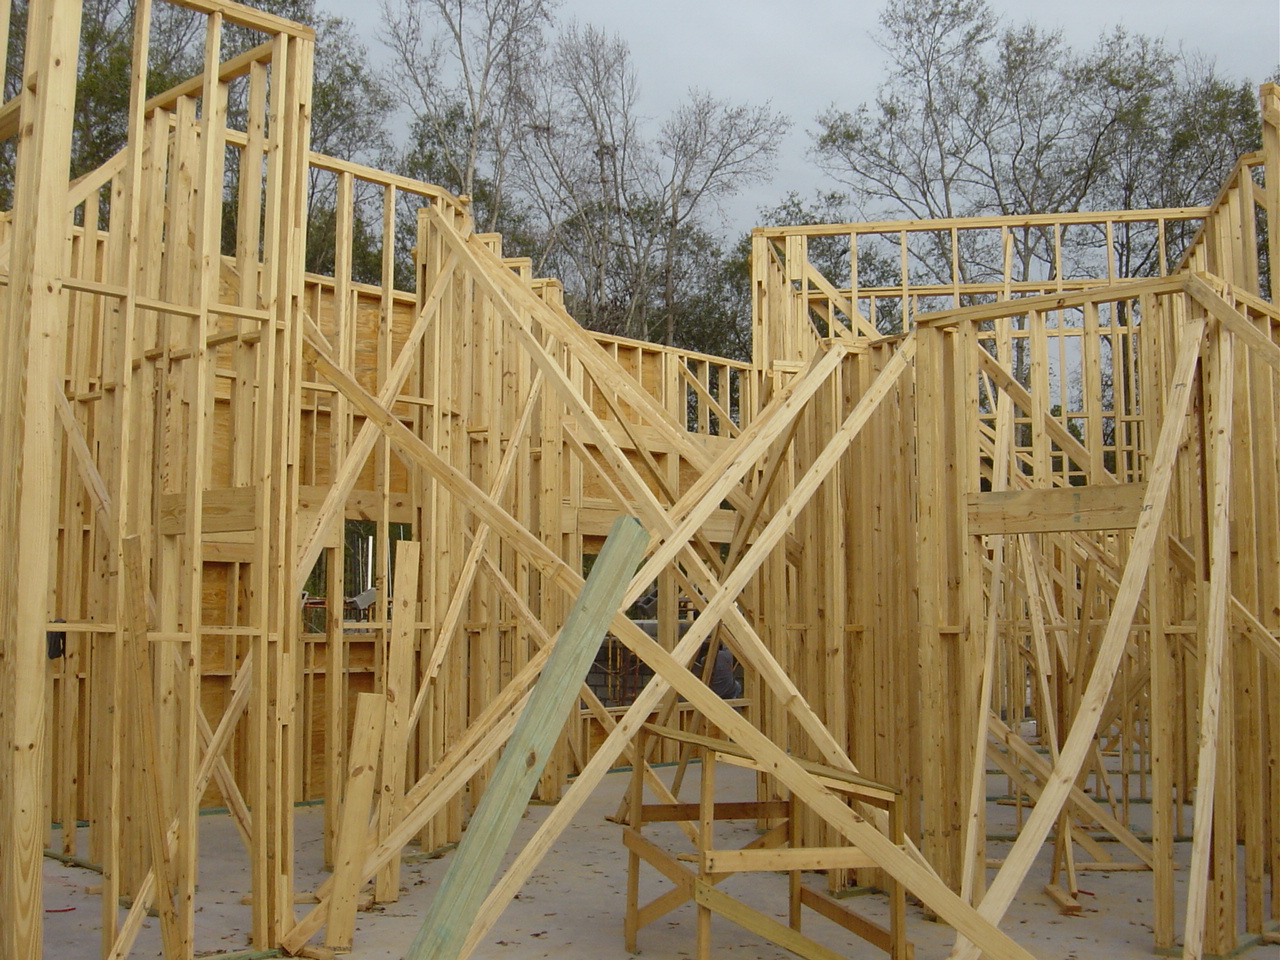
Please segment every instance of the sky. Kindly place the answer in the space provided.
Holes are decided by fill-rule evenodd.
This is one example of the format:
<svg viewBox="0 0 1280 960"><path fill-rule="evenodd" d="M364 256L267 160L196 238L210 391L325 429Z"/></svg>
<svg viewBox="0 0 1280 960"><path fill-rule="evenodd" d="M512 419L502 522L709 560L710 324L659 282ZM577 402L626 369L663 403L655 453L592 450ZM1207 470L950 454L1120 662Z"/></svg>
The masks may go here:
<svg viewBox="0 0 1280 960"><path fill-rule="evenodd" d="M725 205L725 228L735 235L754 224L758 207L775 205L790 189L811 196L819 187L834 188L806 156L817 113L834 103L849 110L872 99L885 72L884 55L869 36L882 3L852 0L668 0L560 0L559 18L591 23L622 36L629 44L640 86L640 111L657 122L677 106L691 87L703 88L716 97L749 104L768 103L792 119L792 128L782 144L777 171L770 182L757 184ZM999 17L1017 23L1031 20L1040 27L1060 29L1071 47L1087 50L1101 34L1120 24L1133 32L1161 37L1171 47L1197 50L1214 58L1223 76L1260 83L1280 66L1280 0L1072 0L1068 3L1019 0L989 0ZM318 6L357 21L375 61L384 54L376 39L377 18L355 16L351 0L319 0Z"/></svg>

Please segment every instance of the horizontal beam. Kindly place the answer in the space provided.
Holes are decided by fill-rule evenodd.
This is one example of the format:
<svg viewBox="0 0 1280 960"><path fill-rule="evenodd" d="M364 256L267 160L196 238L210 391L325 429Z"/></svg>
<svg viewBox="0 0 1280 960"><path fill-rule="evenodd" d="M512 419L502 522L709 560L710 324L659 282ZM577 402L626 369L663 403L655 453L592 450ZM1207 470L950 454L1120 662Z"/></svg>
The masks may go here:
<svg viewBox="0 0 1280 960"><path fill-rule="evenodd" d="M1082 212L962 218L948 218L774 227L755 227L752 234L780 239L790 236L818 237L933 232L953 229L983 229L1051 227L1055 225L1098 225L1110 223L1173 221L1203 219L1212 211L1211 207L1180 207L1133 211Z"/></svg>
<svg viewBox="0 0 1280 960"><path fill-rule="evenodd" d="M225 533L257 530L261 519L257 507L257 487L230 487L202 491L201 528L204 533ZM158 532L164 535L179 535L186 531L188 509L186 493L160 494Z"/></svg>
<svg viewBox="0 0 1280 960"><path fill-rule="evenodd" d="M1146 491L1146 483L1131 483L981 492L968 495L969 534L1006 534L1131 529L1135 527Z"/></svg>

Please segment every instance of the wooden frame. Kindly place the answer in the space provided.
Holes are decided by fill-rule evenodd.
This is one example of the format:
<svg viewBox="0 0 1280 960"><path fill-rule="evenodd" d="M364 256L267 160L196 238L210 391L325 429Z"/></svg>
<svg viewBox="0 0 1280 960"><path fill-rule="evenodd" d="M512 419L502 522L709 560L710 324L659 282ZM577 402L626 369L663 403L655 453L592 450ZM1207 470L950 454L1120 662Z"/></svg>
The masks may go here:
<svg viewBox="0 0 1280 960"><path fill-rule="evenodd" d="M1278 920L1280 860L1280 452L1280 344L1267 264L1280 262L1280 91L1262 88L1263 150L1242 158L1210 208L759 229L752 243L753 361L746 363L587 333L565 311L559 285L502 256L500 237L475 234L465 203L436 187L309 152L311 32L223 0L182 3L205 21L203 71L162 96L146 97L150 3L139 2L126 148L75 184L65 178L80 23L77 4L49 0L32 6L22 94L0 111L18 154L13 208L0 222L4 323L1 532L14 549L0 586L0 898L18 917L0 930L2 960L41 956L39 859L44 848L100 866L102 956L127 957L149 908L160 911L166 954L193 958L198 809L225 805L244 840L256 948L301 951L319 933L343 947L360 885L393 900L402 849L450 845L498 778L497 761L616 514L637 516L652 536L644 562L610 616L612 635L649 679L631 704L604 704L588 683L536 782L538 797L559 804L449 949L465 956L608 769L625 758L663 804L673 801L646 766L679 750L633 740L651 720L715 728L758 770L758 810L789 804L794 850L858 848L869 858L830 867L827 885L907 889L958 931L957 956L1027 957L998 927L1051 829L1059 835L1050 887L1067 910L1081 869L1151 869L1155 946L1176 946L1173 838L1193 832L1183 952L1226 956ZM294 802L325 798L325 852L336 872L301 916L294 906ZM1000 872L986 873L988 761L1029 813ZM328 178L335 210L333 277L303 271L308 178ZM703 644L728 646L742 670L745 695L730 707L689 669ZM900 828L866 796L855 811L831 787L856 776L901 785ZM1117 276L1113 250L1126 234L1151 245L1153 276ZM385 239L377 283L352 276L357 227ZM353 584L345 570L345 525L360 523L370 579ZM658 587L656 638L624 615L652 583ZM960 267L961 251L979 245L1002 267L975 280ZM824 277L809 252L838 243L849 273ZM224 56L226 23L261 34L247 52ZM1016 266L1033 238L1051 268L1039 279ZM368 587L375 597L360 623L346 621L344 600ZM1150 843L1133 828L1137 802L1154 814ZM48 660L45 633L65 632L66 654ZM302 627L304 589L325 623ZM877 279L870 264L887 253L901 269ZM391 242L413 216L413 254ZM924 273L927 250L950 252L943 268ZM707 886L701 912L731 909ZM395 287L412 256L412 290ZM795 866L783 849L758 855Z"/></svg>
<svg viewBox="0 0 1280 960"><path fill-rule="evenodd" d="M643 803L644 774L640 767L633 769L630 790L630 822L622 834L628 853L628 894L624 936L628 951L636 952L638 931L691 899L698 904L697 956L702 960L710 957L709 924L713 911L805 958L830 958L836 954L800 933L802 908L807 907L885 951L896 960L910 960L915 952L906 939L905 892L899 882L889 882L890 924L888 928L862 917L843 903L802 884L801 871L864 868L876 864L854 846L807 848L790 842L797 832L800 807L796 800L729 802L715 800L715 765L721 761L765 773L746 752L727 741L648 724L640 731L639 746L643 750L647 736L679 742L695 748L701 765L699 803ZM786 927L714 889L720 881L738 872L786 870L789 875L790 924ZM838 791L888 812L889 839L900 846L905 840L899 791L837 769L814 764L807 768ZM645 823L697 820L695 872L642 835ZM723 850L714 845L714 826L717 821L745 819L768 822L769 830L740 850ZM643 860L673 882L676 886L643 906L639 904L639 868Z"/></svg>

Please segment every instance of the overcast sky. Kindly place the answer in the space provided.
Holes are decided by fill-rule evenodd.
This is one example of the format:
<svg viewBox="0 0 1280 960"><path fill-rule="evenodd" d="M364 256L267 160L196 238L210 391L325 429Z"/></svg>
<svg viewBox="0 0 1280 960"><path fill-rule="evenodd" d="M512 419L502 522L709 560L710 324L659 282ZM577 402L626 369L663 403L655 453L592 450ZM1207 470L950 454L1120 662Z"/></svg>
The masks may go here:
<svg viewBox="0 0 1280 960"><path fill-rule="evenodd" d="M884 54L869 37L882 3L849 0L683 0L561 0L559 17L592 23L622 36L630 45L640 85L642 113L659 120L679 102L690 87L702 87L718 97L755 104L767 101L794 121L772 182L755 186L728 207L729 228L736 233L752 225L757 207L771 205L792 189L810 195L823 179L805 156L816 114L833 102L847 109L872 98L884 72ZM1061 29L1068 42L1077 49L1089 48L1102 32L1120 24L1133 31L1161 37L1171 46L1199 50L1215 59L1222 74L1257 83L1271 75L1280 63L1280 0L1071 0L1065 3L989 0L1003 19ZM381 59L374 18L353 15L350 2L319 0L319 6L358 21L374 59Z"/></svg>

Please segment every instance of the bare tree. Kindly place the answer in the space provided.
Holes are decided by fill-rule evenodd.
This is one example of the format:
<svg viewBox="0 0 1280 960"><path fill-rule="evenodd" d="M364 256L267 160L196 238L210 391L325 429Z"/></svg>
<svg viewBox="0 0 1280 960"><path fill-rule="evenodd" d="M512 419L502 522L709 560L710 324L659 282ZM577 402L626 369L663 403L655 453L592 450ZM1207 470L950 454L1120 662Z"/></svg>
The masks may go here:
<svg viewBox="0 0 1280 960"><path fill-rule="evenodd" d="M1257 132L1252 110L1235 111L1239 95L1251 101L1247 85L1226 83L1208 71L1188 68L1195 58L1171 51L1159 40L1114 29L1086 53L1071 49L1057 32L999 23L984 0L890 0L881 15L879 42L889 56L891 70L874 103L849 111L833 106L819 116L813 156L830 175L849 187L867 214L925 218L1053 212L1153 205L1191 205L1212 199L1171 150L1192 115L1201 119L1194 154L1215 157L1208 180L1216 185ZM1055 268L1049 236L1029 228L1014 239L1020 277L1049 276ZM999 272L1000 250L964 250L961 272ZM926 276L950 274L949 249L925 250L915 266ZM1085 259L1098 257L1097 237L1072 252ZM1233 108L1208 115L1199 104L1232 103ZM1156 190L1152 171L1174 174ZM1130 250L1135 265L1151 250Z"/></svg>
<svg viewBox="0 0 1280 960"><path fill-rule="evenodd" d="M767 108L732 104L697 90L659 127L652 141L643 135L634 73L626 43L593 27L570 24L562 31L538 83L531 90L525 138L519 143L520 182L543 222L546 258L558 268L582 322L599 329L676 344L679 327L688 319L690 328L710 329L687 316L690 309L706 310L706 299L696 290L712 239L706 228L708 218L724 199L770 172L787 121Z"/></svg>
<svg viewBox="0 0 1280 960"><path fill-rule="evenodd" d="M677 267L682 258L682 235L688 226L697 224L709 205L717 205L747 186L766 178L773 168L780 139L791 122L767 106L736 105L693 89L688 99L662 127L656 144L660 163L657 186L662 212L665 343L674 346L679 309Z"/></svg>
<svg viewBox="0 0 1280 960"><path fill-rule="evenodd" d="M626 43L594 27L569 24L563 29L538 80L528 86L526 134L518 143L518 181L541 222L543 266L552 266L565 281L581 321L591 327L632 336L644 336L641 325L655 239L637 210L645 203L652 162L651 150L639 132L636 79Z"/></svg>
<svg viewBox="0 0 1280 960"><path fill-rule="evenodd" d="M490 230L496 228L505 197L508 156L523 124L524 86L543 48L543 30L550 24L554 0L402 0L397 4L382 0L382 40L394 57L385 79L413 120L413 149L419 154L420 173L477 200L478 221Z"/></svg>
<svg viewBox="0 0 1280 960"><path fill-rule="evenodd" d="M682 329L705 331L719 328L690 314L705 311L714 298L701 288L709 258L724 260L724 247L707 225L724 199L769 173L788 122L765 107L737 105L696 90L663 123L652 125L639 113L637 80L626 42L591 25L564 24L547 40L553 26L551 0L382 0L383 38L395 63L386 80L413 115L411 138L402 166L405 173L469 194L481 229L502 229L508 248L534 256L539 270L561 277L574 316L592 329L677 343Z"/></svg>

